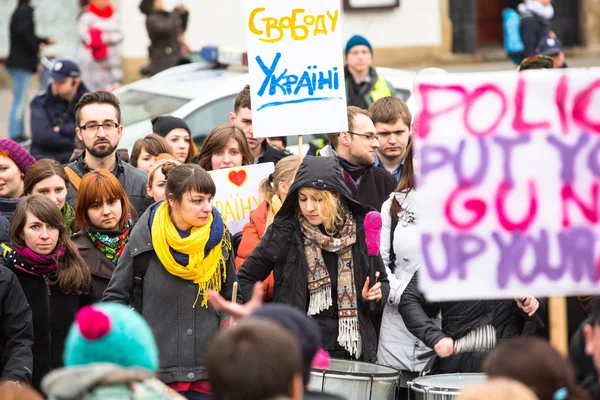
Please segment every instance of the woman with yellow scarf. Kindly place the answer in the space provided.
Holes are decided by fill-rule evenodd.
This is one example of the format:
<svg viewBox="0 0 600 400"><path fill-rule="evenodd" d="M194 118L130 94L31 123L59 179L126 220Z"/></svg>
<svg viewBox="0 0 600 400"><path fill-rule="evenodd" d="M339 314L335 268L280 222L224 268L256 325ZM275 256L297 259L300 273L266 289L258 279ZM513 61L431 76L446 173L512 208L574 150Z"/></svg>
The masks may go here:
<svg viewBox="0 0 600 400"><path fill-rule="evenodd" d="M159 347L160 364L157 374L162 381L189 399L210 399L210 393L204 361L204 351L207 344L221 327L229 323L229 315L208 307L207 290L211 289L218 292L227 299L231 299L233 283L237 281L229 234L221 216L211 203L216 191L215 184L207 172L196 164L186 164L178 166L167 164L161 168L166 178L165 200L154 204L142 215L133 230L102 300L132 305L147 321L152 329Z"/></svg>

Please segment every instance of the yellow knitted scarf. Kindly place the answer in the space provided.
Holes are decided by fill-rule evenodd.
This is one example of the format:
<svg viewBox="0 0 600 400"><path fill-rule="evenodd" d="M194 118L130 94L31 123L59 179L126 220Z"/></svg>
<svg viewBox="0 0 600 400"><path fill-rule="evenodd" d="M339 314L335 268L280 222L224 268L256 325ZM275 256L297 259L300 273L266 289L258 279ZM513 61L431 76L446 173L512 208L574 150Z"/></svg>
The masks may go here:
<svg viewBox="0 0 600 400"><path fill-rule="evenodd" d="M169 214L168 202L164 201L158 208L154 217L152 233L152 241L154 249L161 263L169 273L182 279L192 281L199 285L198 294L193 305L195 309L199 296L203 296L201 305L208 308L208 301L207 288L219 292L223 281L226 279L226 261L223 255L222 246L226 246L227 250L231 250L231 244L226 238L226 228L224 231L223 238L220 243L213 248L205 258L204 255L205 246L209 238L213 219L212 213L206 225L192 228L190 234L187 238L181 238ZM183 266L176 261L170 251L169 246L178 252L189 256L189 262L187 266Z"/></svg>

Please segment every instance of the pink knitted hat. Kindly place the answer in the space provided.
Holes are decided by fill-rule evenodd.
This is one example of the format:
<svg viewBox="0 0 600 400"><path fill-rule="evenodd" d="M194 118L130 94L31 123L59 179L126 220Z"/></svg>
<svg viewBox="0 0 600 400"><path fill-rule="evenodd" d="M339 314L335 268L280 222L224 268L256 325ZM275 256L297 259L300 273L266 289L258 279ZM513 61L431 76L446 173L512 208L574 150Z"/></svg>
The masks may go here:
<svg viewBox="0 0 600 400"><path fill-rule="evenodd" d="M16 164L19 169L23 174L27 174L29 169L37 160L27 152L24 148L14 141L9 139L0 139L0 152L5 152L12 161Z"/></svg>

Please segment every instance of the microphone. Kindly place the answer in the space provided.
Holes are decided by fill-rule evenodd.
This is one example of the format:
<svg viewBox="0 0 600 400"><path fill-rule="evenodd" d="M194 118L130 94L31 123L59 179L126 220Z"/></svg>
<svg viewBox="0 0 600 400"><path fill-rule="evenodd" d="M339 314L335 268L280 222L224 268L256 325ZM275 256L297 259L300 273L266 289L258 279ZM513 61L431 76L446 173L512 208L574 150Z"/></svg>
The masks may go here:
<svg viewBox="0 0 600 400"><path fill-rule="evenodd" d="M380 246L380 236L382 227L382 223L381 214L376 211L371 211L366 214L364 220L364 224L366 235L366 242L368 254L371 256L376 256L379 254Z"/></svg>

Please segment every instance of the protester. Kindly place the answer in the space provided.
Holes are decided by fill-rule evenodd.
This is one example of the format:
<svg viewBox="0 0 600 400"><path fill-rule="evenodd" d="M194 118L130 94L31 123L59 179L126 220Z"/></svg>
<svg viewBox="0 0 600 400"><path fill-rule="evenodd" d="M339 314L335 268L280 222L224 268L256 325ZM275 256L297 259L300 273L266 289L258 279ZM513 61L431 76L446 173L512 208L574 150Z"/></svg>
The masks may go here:
<svg viewBox="0 0 600 400"><path fill-rule="evenodd" d="M170 165L174 167L181 165L181 163L175 159L175 157L169 154L161 154L156 158L156 162L151 166L147 173L148 177L147 189L148 195L154 199L154 201L162 201L166 199L165 191L166 181L165 175L162 171L162 168L166 165Z"/></svg>
<svg viewBox="0 0 600 400"><path fill-rule="evenodd" d="M173 153L179 162L184 163L189 163L194 156L198 154L198 151L191 135L190 129L184 120L173 116L161 116L152 119L153 132L165 138L171 145L173 149Z"/></svg>
<svg viewBox="0 0 600 400"><path fill-rule="evenodd" d="M27 386L23 386L19 384L15 384L14 382L9 381L0 383L0 398L4 399L17 400L43 400L43 397L33 389Z"/></svg>
<svg viewBox="0 0 600 400"><path fill-rule="evenodd" d="M132 226L131 213L131 205L119 181L109 172L105 170L94 170L83 177L77 199L75 211L75 228L77 232L73 237L73 242L87 265L91 273L95 297L101 299L127 243Z"/></svg>
<svg viewBox="0 0 600 400"><path fill-rule="evenodd" d="M290 156L283 159L277 164L273 173L262 181L260 185L260 197L263 201L260 206L251 212L250 216L250 220L244 227L242 233L241 241L236 253L236 267L238 270L246 259L260 242L264 235L267 228L272 224L275 217L284 202L290 187L295 178L296 172L300 164L300 156ZM263 282L265 300L271 300L273 296L273 291L274 285L273 272Z"/></svg>
<svg viewBox="0 0 600 400"><path fill-rule="evenodd" d="M379 145L375 153L375 165L385 169L393 175L397 183L401 183L400 182L404 157L411 135L412 117L407 105L400 99L396 97L385 97L376 101L368 109L377 133Z"/></svg>
<svg viewBox="0 0 600 400"><path fill-rule="evenodd" d="M484 370L491 378L500 377L516 380L531 388L540 400L586 400L590 398L576 385L573 369L567 360L545 340L539 338L521 337L502 342L486 356L483 366Z"/></svg>
<svg viewBox="0 0 600 400"><path fill-rule="evenodd" d="M152 10L148 15L146 21L146 26L151 43L148 49L150 61L150 75L156 74L162 71L177 65L181 62L183 57L182 44L187 48L183 39L182 16L188 13L181 5L176 6L175 1L158 0L154 0Z"/></svg>
<svg viewBox="0 0 600 400"><path fill-rule="evenodd" d="M116 11L110 0L90 0L87 10L80 16L77 25L78 37L81 44L78 62L82 71L82 77L91 91L104 90L113 90L118 88L123 79L122 60L120 45L124 37L119 14Z"/></svg>
<svg viewBox="0 0 600 400"><path fill-rule="evenodd" d="M76 312L85 305L91 304L94 300L90 286L91 277L88 268L70 238L61 214L53 201L42 195L32 195L22 199L17 206L11 225L11 239L15 249L4 253L2 264L16 274L32 311L34 338L33 350L33 387L39 390L42 377L51 370L63 366L62 354L68 329L74 318Z"/></svg>
<svg viewBox="0 0 600 400"><path fill-rule="evenodd" d="M233 283L237 281L234 262L231 252L231 239L221 216L211 203L216 191L215 185L209 174L197 165L185 164L176 167L164 166L163 171L167 177L166 190L166 201L155 204L143 214L133 230L128 242L102 300L128 304L132 302L148 322L156 336L160 354L158 377L174 389L190 399L210 395L207 381L205 358L205 347L221 326L229 324L229 316L208 307L207 289L212 289L222 294L226 299L231 300Z"/></svg>
<svg viewBox="0 0 600 400"><path fill-rule="evenodd" d="M234 126L226 124L218 126L211 131L203 143L202 149L198 157L197 164L208 171L254 164L254 156L242 131Z"/></svg>
<svg viewBox="0 0 600 400"><path fill-rule="evenodd" d="M382 168L375 167L375 153L379 146L378 138L375 127L368 112L355 107L348 107L348 132L332 133L327 134L330 144L320 151L320 156L335 157L344 170L344 180L355 200L379 211L383 203L393 191L397 184L391 173Z"/></svg>
<svg viewBox="0 0 600 400"><path fill-rule="evenodd" d="M36 161L26 150L14 141L7 139L0 139L0 215L10 219L14 213L18 202L24 191L24 179L29 169ZM0 232L4 224L0 218Z"/></svg>
<svg viewBox="0 0 600 400"><path fill-rule="evenodd" d="M348 106L355 106L362 109L366 109L375 101L381 98L391 96L395 96L395 88L386 80L378 75L375 69L372 65L373 61L373 50L369 41L365 38L359 35L355 35L350 38L345 47L346 65L344 70L346 90L346 98Z"/></svg>
<svg viewBox="0 0 600 400"><path fill-rule="evenodd" d="M530 57L536 55L538 45L543 37L550 36L556 36L550 31L549 22L554 15L554 10L550 0L526 0L520 4L517 9L520 15L520 32L524 47L523 57Z"/></svg>
<svg viewBox="0 0 600 400"><path fill-rule="evenodd" d="M417 223L419 218L418 211L418 204L415 200L415 173L413 163L413 145L409 143L404 160L404 172L399 185L382 206L381 254L389 280L390 288L390 293L383 313L377 355L378 363L402 370L402 378L403 387L399 389L405 399L407 390L404 383L418 376L428 360L419 360L417 357L431 350L408 330L402 317L399 313L398 308L403 293L411 279L422 263ZM372 106L378 106L376 101Z"/></svg>
<svg viewBox="0 0 600 400"><path fill-rule="evenodd" d="M542 55L536 55L523 59L518 68L518 71L521 71L535 69L550 69L554 68L554 61L551 57Z"/></svg>
<svg viewBox="0 0 600 400"><path fill-rule="evenodd" d="M167 387L153 376L158 366L158 350L151 329L141 316L123 305L103 303L85 307L78 312L69 332L64 350L65 367L50 373L43 379L42 388L51 400L87 400L120 399L172 400L183 398Z"/></svg>
<svg viewBox="0 0 600 400"><path fill-rule="evenodd" d="M84 174L97 169L104 169L112 172L118 179L126 193L132 206L136 212L132 213L135 220L152 202L147 196L146 188L147 178L144 173L122 161L116 149L121 138L123 130L121 123L121 111L117 97L109 92L99 91L84 95L76 107L77 136L83 143L85 149L74 162L67 165L67 174L71 169L74 173L69 175L71 183L67 197L69 204L74 205L80 181Z"/></svg>
<svg viewBox="0 0 600 400"><path fill-rule="evenodd" d="M266 138L268 144L278 150L285 151L287 147L287 137L283 136L278 136L280 137L274 137Z"/></svg>
<svg viewBox="0 0 600 400"><path fill-rule="evenodd" d="M330 352L333 357L363 359L368 362L376 362L377 337L369 315L380 313L388 297L389 285L381 257L368 255L364 222L365 216L370 209L352 199L351 194L344 182L343 171L335 159L320 157L306 157L298 170L296 177L274 222L267 230L261 241L243 264L238 273L241 293L246 301L250 300L255 282L264 281L274 271L274 302L289 304L307 312L320 326L324 339L324 349Z"/></svg>
<svg viewBox="0 0 600 400"><path fill-rule="evenodd" d="M559 39L553 37L547 36L542 38L542 39L538 45L537 52L542 55L551 57L554 61L553 66L555 68L568 68L567 63L566 65L564 50L562 44Z"/></svg>
<svg viewBox="0 0 600 400"><path fill-rule="evenodd" d="M52 81L46 89L34 97L31 103L30 125L31 129L31 153L36 159L45 158L52 158L63 164L68 162L75 148L75 127L75 107L83 95L89 91L80 78L80 70L76 63L69 60L59 60L54 64L50 73Z"/></svg>
<svg viewBox="0 0 600 400"><path fill-rule="evenodd" d="M37 54L47 44L57 43L54 38L44 38L36 36L35 30L34 11L30 0L18 0L17 6L11 17L9 30L10 40L10 49L5 65L11 78L13 99L9 119L9 139L19 142L26 140L24 121L25 111L31 78L37 71L39 59Z"/></svg>
<svg viewBox="0 0 600 400"><path fill-rule="evenodd" d="M258 164L270 162L276 163L283 158L291 154L290 152L278 150L268 144L265 138L255 138L253 130L252 119L250 86L247 84L237 96L234 102L234 111L230 113L230 123L242 131L247 139L248 144L253 156L253 162Z"/></svg>
<svg viewBox="0 0 600 400"><path fill-rule="evenodd" d="M175 155L171 144L158 134L149 134L142 138L136 140L132 149L130 161L130 165L131 165L146 173L147 173L149 169L155 162L157 157L161 154L167 153L173 155Z"/></svg>
<svg viewBox="0 0 600 400"><path fill-rule="evenodd" d="M0 375L4 381L8 381L12 383L27 384L31 382L33 366L32 348L34 340L33 331L32 316L28 301L15 274L7 268L0 264L0 297L2 301L2 306L0 310L0 344L2 351L2 357L0 357ZM0 395L4 390L0 389ZM8 398L1 395L0 398Z"/></svg>
<svg viewBox="0 0 600 400"><path fill-rule="evenodd" d="M212 388L214 400L264 400L279 396L288 396L294 400L301 400L303 396L302 371L302 360L298 343L292 333L275 323L265 319L255 318L248 318L240 323L217 334L208 347L206 361Z"/></svg>
<svg viewBox="0 0 600 400"><path fill-rule="evenodd" d="M502 378L494 378L492 379L488 379L485 383L469 385L461 389L461 393L457 396L457 400L538 400L538 398L530 388L515 380Z"/></svg>
<svg viewBox="0 0 600 400"><path fill-rule="evenodd" d="M57 205L63 216L63 221L69 233L72 234L73 230L73 224L75 217L75 212L72 206L66 203L66 198L69 184L69 180L64 168L58 161L51 159L41 159L31 166L24 179L24 195L40 194L49 198Z"/></svg>

